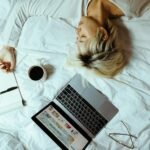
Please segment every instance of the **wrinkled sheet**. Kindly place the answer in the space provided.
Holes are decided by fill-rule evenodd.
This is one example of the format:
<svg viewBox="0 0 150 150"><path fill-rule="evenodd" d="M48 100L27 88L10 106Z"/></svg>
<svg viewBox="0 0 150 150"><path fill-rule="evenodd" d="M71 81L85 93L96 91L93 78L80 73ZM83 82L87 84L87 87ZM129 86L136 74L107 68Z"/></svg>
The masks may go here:
<svg viewBox="0 0 150 150"><path fill-rule="evenodd" d="M58 150L60 149L31 119L31 117L52 100L57 93L76 73L80 74L99 90L106 94L110 100L120 111L94 139L94 142L86 148L89 150L95 149L102 150L125 150L128 149L110 139L107 135L111 132L127 133L127 132L120 122L122 120L126 123L131 133L132 134L138 137L134 142L136 149L149 150L150 148L150 72L150 13L148 10L147 13L141 17L128 20L127 18L123 17L121 21L117 21L120 31L120 38L125 41L124 47L132 53L132 55L128 64L123 70L122 72L112 79L108 79L92 75L86 70L82 68L72 68L66 65L65 61L69 50L73 49L73 45L68 49L67 44L70 39L75 39L75 34L69 25L64 22L61 22L62 28L57 30L52 29L53 22L60 23L60 20L58 20L42 17L31 17L24 26L17 50L17 63L16 74L20 89L23 96L27 103L27 105L21 109L10 112L0 116L0 130L15 136L23 146L19 150L23 148L29 150ZM40 61L46 68L48 72L48 78L44 83L34 82L29 79L27 74L29 67L38 61ZM12 4L13 0L0 0L0 30L2 29L5 23L8 11ZM0 149L5 150L10 149L14 150L15 148L10 139L5 134L6 141L3 140L0 145ZM131 144L128 137L119 136L119 138L129 145ZM57 33L62 35L60 38L54 38ZM62 36L63 32L65 28L66 34ZM1 138L5 135L0 134ZM53 36L53 39L49 38Z"/></svg>

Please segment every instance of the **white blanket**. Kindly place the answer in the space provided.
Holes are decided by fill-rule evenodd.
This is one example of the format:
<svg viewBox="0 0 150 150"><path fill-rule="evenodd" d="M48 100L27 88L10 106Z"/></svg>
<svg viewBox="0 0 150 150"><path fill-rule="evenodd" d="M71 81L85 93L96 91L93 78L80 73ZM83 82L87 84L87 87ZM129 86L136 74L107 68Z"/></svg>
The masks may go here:
<svg viewBox="0 0 150 150"><path fill-rule="evenodd" d="M23 97L27 101L27 105L22 109L11 112L0 116L0 130L10 133L19 139L25 148L29 150L56 150L60 149L31 119L31 117L53 99L53 98L59 90L62 87L77 73L79 73L98 89L102 91L119 110L119 112L95 138L95 145L93 144L89 145L87 149L92 150L94 145L97 150L125 150L126 148L110 139L108 136L108 132L113 132L128 133L119 121L122 120L128 125L130 132L138 137L134 142L136 149L149 150L150 148L150 74L150 30L150 11L148 11L144 16L130 20L124 17L122 21L125 27L123 27L121 21L118 21L121 37L126 41L124 46L127 50L131 50L132 54L129 63L122 72L112 79L108 79L92 75L86 70L82 68L69 68L65 65L65 61L68 51L74 50L75 32L69 24L64 21L57 19L58 20L44 17L32 17L26 22L21 35L17 51L17 65L16 74ZM27 73L29 66L34 64L38 60L39 62L41 58L49 73L49 78L43 83L34 82L28 79ZM7 13L13 1L5 0L1 0L0 5L0 21L1 29L4 24ZM6 139L7 145L3 139L3 144L0 144L0 150L7 150L10 142ZM131 144L129 138L122 137L118 137L129 145ZM12 143L9 148L13 150L15 146ZM53 65L53 73L49 72ZM67 45L71 42L70 46ZM60 21L61 23L61 29L60 26Z"/></svg>

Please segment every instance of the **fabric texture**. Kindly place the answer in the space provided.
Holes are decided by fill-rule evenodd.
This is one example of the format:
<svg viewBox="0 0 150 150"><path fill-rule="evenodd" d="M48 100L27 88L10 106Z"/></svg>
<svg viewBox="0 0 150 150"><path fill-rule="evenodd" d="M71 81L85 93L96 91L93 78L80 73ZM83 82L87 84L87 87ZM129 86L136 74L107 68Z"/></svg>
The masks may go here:
<svg viewBox="0 0 150 150"><path fill-rule="evenodd" d="M82 10L82 0L78 1L72 0L74 1L66 0L58 0L56 4L56 1L54 0L45 0L43 4L43 0L29 0L23 1L19 0L21 1L16 1L16 2L11 9L10 14L7 20L7 22L2 32L1 39L1 43L0 44L6 44L14 47L18 47L17 46L21 33L22 29L25 23L30 17L37 16L42 16L56 18L62 18L67 20L74 19L76 24L78 23L81 16ZM68 8L70 9L65 10L67 6L72 6ZM73 10L75 12L77 13L73 13Z"/></svg>

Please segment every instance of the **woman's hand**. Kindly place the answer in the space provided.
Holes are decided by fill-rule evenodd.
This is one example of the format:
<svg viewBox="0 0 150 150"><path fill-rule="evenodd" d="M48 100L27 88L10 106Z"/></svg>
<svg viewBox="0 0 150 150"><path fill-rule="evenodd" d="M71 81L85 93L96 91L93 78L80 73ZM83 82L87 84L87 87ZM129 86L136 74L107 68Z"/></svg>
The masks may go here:
<svg viewBox="0 0 150 150"><path fill-rule="evenodd" d="M13 47L5 46L1 48L0 51L0 69L6 72L10 72L14 70L16 64L16 60L15 49Z"/></svg>

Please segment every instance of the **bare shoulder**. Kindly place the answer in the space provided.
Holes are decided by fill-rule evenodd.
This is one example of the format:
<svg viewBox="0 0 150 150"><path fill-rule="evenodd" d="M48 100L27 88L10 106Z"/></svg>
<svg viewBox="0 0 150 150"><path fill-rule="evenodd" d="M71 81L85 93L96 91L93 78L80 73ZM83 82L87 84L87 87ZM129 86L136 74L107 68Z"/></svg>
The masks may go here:
<svg viewBox="0 0 150 150"><path fill-rule="evenodd" d="M124 14L122 10L116 5L111 1L113 0L101 0L106 8L109 12L110 18L114 18L124 16Z"/></svg>

